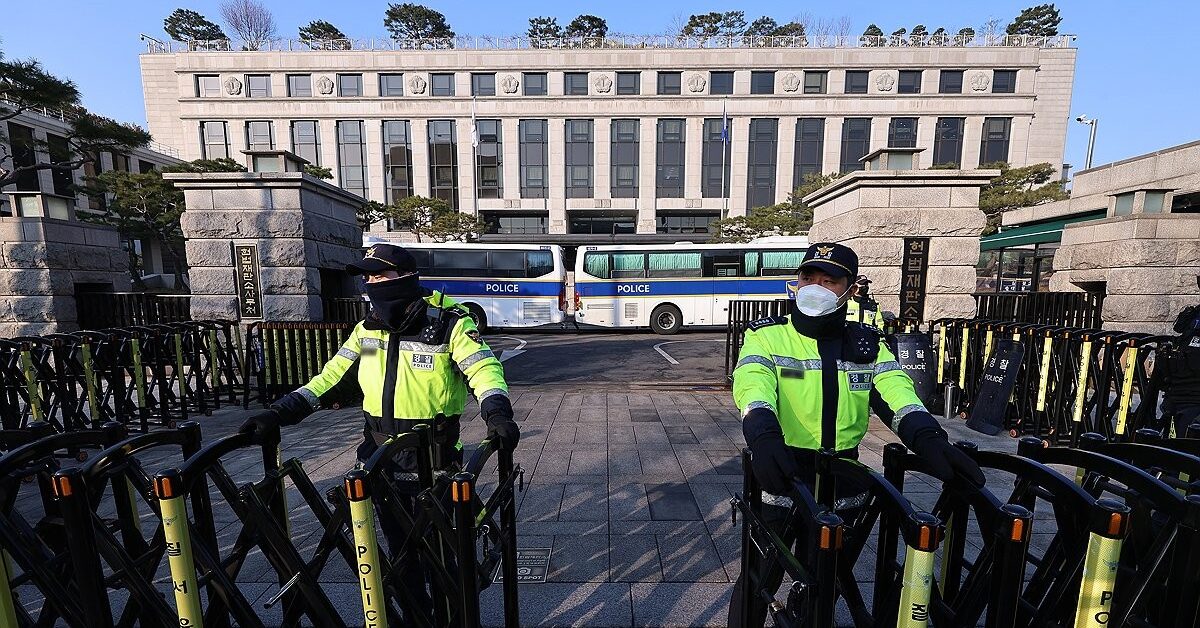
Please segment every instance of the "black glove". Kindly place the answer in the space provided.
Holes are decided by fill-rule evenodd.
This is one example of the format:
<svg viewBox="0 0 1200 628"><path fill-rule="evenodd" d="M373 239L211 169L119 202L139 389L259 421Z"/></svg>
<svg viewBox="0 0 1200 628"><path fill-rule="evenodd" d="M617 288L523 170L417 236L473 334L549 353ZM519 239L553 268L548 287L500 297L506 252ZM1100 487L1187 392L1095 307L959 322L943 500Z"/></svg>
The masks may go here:
<svg viewBox="0 0 1200 628"><path fill-rule="evenodd" d="M279 412L274 409L265 409L252 414L243 422L239 429L239 433L252 434L268 434L273 432L278 433L281 425L281 418Z"/></svg>
<svg viewBox="0 0 1200 628"><path fill-rule="evenodd" d="M950 481L957 476L962 478L978 487L982 487L986 481L977 463L967 454L949 442L946 433L939 428L926 427L917 432L911 439L909 446L913 453L922 459L929 465L931 474L944 482Z"/></svg>
<svg viewBox="0 0 1200 628"><path fill-rule="evenodd" d="M514 414L509 399L506 395L497 394L486 397L481 404L481 413L488 428L487 436L488 440L495 440L501 450L511 450L515 449L520 439L520 430L513 418Z"/></svg>
<svg viewBox="0 0 1200 628"><path fill-rule="evenodd" d="M793 492L794 482L800 471L793 454L784 442L782 431L774 412L766 408L756 408L747 413L742 422L743 432L752 455L751 462L754 474L762 488L771 494L785 496Z"/></svg>
<svg viewBox="0 0 1200 628"><path fill-rule="evenodd" d="M314 409L307 398L297 390L284 395L269 407L278 413L280 425L290 426L298 423L314 411Z"/></svg>

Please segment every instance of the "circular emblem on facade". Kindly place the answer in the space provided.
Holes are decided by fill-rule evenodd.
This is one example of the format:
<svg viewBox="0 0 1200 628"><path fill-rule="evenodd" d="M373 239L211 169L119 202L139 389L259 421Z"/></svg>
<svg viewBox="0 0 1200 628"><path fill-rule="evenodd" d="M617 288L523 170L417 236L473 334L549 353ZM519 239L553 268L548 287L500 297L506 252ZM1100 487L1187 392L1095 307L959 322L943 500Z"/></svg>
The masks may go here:
<svg viewBox="0 0 1200 628"><path fill-rule="evenodd" d="M973 91L978 92L983 92L988 90L991 81L989 76L983 72L975 72L971 77L970 84Z"/></svg>
<svg viewBox="0 0 1200 628"><path fill-rule="evenodd" d="M317 81L317 87L320 94L325 95L332 95L334 88L334 81L327 76L322 76Z"/></svg>
<svg viewBox="0 0 1200 628"><path fill-rule="evenodd" d="M501 80L500 86L503 92L507 94L515 94L519 86L519 82L517 78L512 75L507 75Z"/></svg>
<svg viewBox="0 0 1200 628"><path fill-rule="evenodd" d="M608 93L612 90L613 81L611 77L606 74L600 74L593 80L593 86L598 93Z"/></svg>
<svg viewBox="0 0 1200 628"><path fill-rule="evenodd" d="M427 84L426 80L420 76L416 76L409 81L410 92L417 95L424 94L426 90Z"/></svg>
<svg viewBox="0 0 1200 628"><path fill-rule="evenodd" d="M785 74L782 80L783 89L787 92L794 92L798 90L800 83L800 78L794 73L788 72L790 73Z"/></svg>
<svg viewBox="0 0 1200 628"><path fill-rule="evenodd" d="M242 84L240 80L234 77L229 77L223 84L228 95L240 95L242 91Z"/></svg>
<svg viewBox="0 0 1200 628"><path fill-rule="evenodd" d="M891 74L882 74L877 78L876 83L878 90L882 92L890 92L894 87L896 79Z"/></svg>
<svg viewBox="0 0 1200 628"><path fill-rule="evenodd" d="M704 91L706 84L706 80L701 74L692 74L687 81L689 89L693 93L698 93Z"/></svg>

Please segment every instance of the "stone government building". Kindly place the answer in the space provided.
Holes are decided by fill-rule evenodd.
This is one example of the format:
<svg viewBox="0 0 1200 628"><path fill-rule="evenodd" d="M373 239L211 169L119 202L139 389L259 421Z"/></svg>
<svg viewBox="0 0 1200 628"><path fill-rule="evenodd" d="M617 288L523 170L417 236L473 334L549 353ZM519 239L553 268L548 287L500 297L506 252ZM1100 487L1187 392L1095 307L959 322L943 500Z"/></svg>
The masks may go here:
<svg viewBox="0 0 1200 628"><path fill-rule="evenodd" d="M791 37L747 47L656 37L612 39L611 48L531 48L525 39L460 39L446 49L393 49L394 42L346 41L351 50L314 50L296 42L274 42L266 51L181 50L154 42L140 59L149 129L158 141L178 147L184 159L236 157L246 149L286 149L333 171L336 184L355 194L386 203L408 195L436 196L487 219L493 233L484 239L579 244L589 242L657 242L704 239L712 220L785 200L805 174L859 170L861 157L880 147L923 147L918 167L953 164L970 169L984 162L1062 164L1076 56L1072 35L1049 38L1011 38L965 46L867 46L855 41L810 42L799 48ZM383 223L372 226L372 235L388 237ZM721 140L727 115L729 143Z"/></svg>

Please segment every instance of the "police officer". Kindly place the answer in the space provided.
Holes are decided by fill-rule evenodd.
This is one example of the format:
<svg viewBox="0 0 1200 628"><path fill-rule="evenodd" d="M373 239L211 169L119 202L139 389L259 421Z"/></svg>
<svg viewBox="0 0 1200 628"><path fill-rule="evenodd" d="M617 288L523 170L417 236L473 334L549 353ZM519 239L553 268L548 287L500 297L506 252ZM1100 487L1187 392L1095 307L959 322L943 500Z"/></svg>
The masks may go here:
<svg viewBox="0 0 1200 628"><path fill-rule="evenodd" d="M363 462L390 436L410 431L420 423L434 426L435 463L443 469L462 463L459 420L465 406L468 385L479 403L489 438L497 441L502 449L514 449L520 437L511 406L501 363L482 339L467 309L443 294L420 287L415 257L399 246L378 243L370 248L362 262L346 266L348 272L365 276L365 290L372 304L369 316L355 327L346 343L311 381L280 399L267 410L251 416L242 426L242 431L278 429L281 425L294 425L319 408L331 406L336 394L334 389L355 362L359 363L357 379L363 393L364 439L356 453ZM416 453L404 450L394 461L393 473L406 494L395 498L411 511L416 491ZM430 606L425 590L427 574L412 552L405 555L402 577L407 591L427 610ZM393 555L404 543L403 532L392 518L383 516L380 522Z"/></svg>
<svg viewBox="0 0 1200 628"><path fill-rule="evenodd" d="M1173 328L1179 337L1171 342L1165 356L1162 383L1164 398L1162 405L1163 414L1173 419L1176 436L1183 437L1189 426L1200 422L1200 304L1183 309L1178 315Z"/></svg>
<svg viewBox="0 0 1200 628"><path fill-rule="evenodd" d="M957 475L980 487L985 479L973 460L948 442L947 435L918 399L913 385L874 327L847 321L847 302L853 293L851 283L858 273L858 256L847 246L820 242L809 246L800 266L798 288L790 315L751 322L733 374L734 401L742 415L743 432L751 453L752 471L763 490L764 520L790 545L798 533L787 517L788 496L797 480L813 488L816 450L833 449L838 457L857 458L857 447L867 430L869 394L875 389L893 415L890 426L913 452L926 460L935 476L946 481ZM734 587L729 626L740 627L739 609L747 580L744 573ZM758 584L773 592L782 578L782 571L768 564ZM758 595L751 593L749 598L755 625L762 626L767 608ZM850 496L861 492L844 485L838 487L839 508L854 506Z"/></svg>

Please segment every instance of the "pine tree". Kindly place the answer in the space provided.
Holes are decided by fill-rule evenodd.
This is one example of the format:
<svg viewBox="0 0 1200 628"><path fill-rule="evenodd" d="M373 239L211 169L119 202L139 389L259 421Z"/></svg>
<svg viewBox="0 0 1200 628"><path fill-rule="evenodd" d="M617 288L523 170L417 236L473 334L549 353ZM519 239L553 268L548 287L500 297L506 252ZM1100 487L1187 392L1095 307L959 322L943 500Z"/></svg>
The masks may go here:
<svg viewBox="0 0 1200 628"><path fill-rule="evenodd" d="M540 16L538 17L529 18L529 27L526 33L531 45L536 48L542 48L550 46L556 41L561 39L563 35L561 27L557 24L557 18Z"/></svg>
<svg viewBox="0 0 1200 628"><path fill-rule="evenodd" d="M865 30L861 38L865 45L869 47L876 47L883 46L885 43L884 39L885 35L881 28L879 28L876 24L872 23Z"/></svg>
<svg viewBox="0 0 1200 628"><path fill-rule="evenodd" d="M1042 4L1024 9L1006 28L1006 33L1010 35L1053 36L1058 34L1058 27L1062 20L1059 10L1052 4Z"/></svg>
<svg viewBox="0 0 1200 628"><path fill-rule="evenodd" d="M174 40L183 42L224 40L228 39L219 26L206 18L200 13L187 9L176 9L164 19L163 27L165 32Z"/></svg>
<svg viewBox="0 0 1200 628"><path fill-rule="evenodd" d="M339 50L345 50L350 49L350 43L344 33L330 22L323 20L313 20L307 25L299 29L299 40L314 49Z"/></svg>
<svg viewBox="0 0 1200 628"><path fill-rule="evenodd" d="M393 38L399 40L416 40L451 39L455 37L455 33L448 24L445 15L426 6L412 3L390 4L385 14L384 25Z"/></svg>
<svg viewBox="0 0 1200 628"><path fill-rule="evenodd" d="M1056 171L1050 163L1040 163L1018 168L1011 168L1007 163L981 164L984 169L999 168L1002 173L980 190L979 207L987 217L987 224L982 235L987 235L997 231L1003 213L1013 209L1033 206L1069 198L1069 194L1064 188L1064 183L1060 180L1052 180Z"/></svg>

